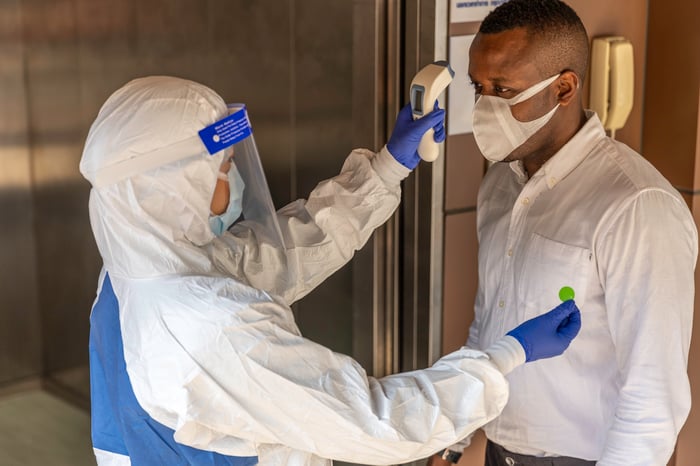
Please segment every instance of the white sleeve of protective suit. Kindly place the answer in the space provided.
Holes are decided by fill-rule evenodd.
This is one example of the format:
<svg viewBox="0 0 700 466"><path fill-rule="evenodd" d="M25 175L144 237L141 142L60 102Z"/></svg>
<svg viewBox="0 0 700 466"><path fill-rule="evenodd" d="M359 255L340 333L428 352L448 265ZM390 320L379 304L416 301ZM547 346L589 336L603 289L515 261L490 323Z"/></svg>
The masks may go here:
<svg viewBox="0 0 700 466"><path fill-rule="evenodd" d="M384 148L376 154L364 149L354 150L347 158L339 175L318 184L307 200L300 199L280 209L277 214L285 246L266 242L255 230L255 225L243 221L214 242L214 259L218 266L234 277L250 285L281 297L289 304L303 297L350 260L355 252L365 244L374 230L388 220L400 202L400 183L410 172Z"/></svg>
<svg viewBox="0 0 700 466"><path fill-rule="evenodd" d="M321 457L368 464L397 464L425 457L463 438L498 415L508 399L508 386L499 366L509 368L517 364L517 352L496 350L502 357L497 366L486 353L463 348L444 357L427 369L379 378L368 377L357 361L301 337L288 306L267 298L265 294L230 280L213 277L175 277L132 285L128 290L115 280L115 291L124 305L122 317L126 365L137 399L152 417L175 430L176 441L195 447L232 455L256 454L263 446L278 445ZM243 444L255 446L253 452L242 449Z"/></svg>
<svg viewBox="0 0 700 466"><path fill-rule="evenodd" d="M503 375L507 375L516 367L526 362L526 355L523 347L514 337L506 335L502 339L497 341L485 351L489 358L499 369ZM453 451L460 452L470 445L473 434L473 432L467 436L447 448Z"/></svg>

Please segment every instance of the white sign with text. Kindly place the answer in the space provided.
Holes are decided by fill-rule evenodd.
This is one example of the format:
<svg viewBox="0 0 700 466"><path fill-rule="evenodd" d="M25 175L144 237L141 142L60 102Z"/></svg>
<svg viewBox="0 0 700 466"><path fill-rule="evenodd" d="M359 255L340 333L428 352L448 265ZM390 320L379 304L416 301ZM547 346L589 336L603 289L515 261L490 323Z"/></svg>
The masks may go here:
<svg viewBox="0 0 700 466"><path fill-rule="evenodd" d="M448 113L447 121L448 125L448 135L468 133L472 133L472 112L474 104L475 94L473 87L468 76L469 56L469 50L475 35L466 35L462 36L454 36L450 37L449 49L449 63L455 73L453 80L448 89L448 101L447 105Z"/></svg>
<svg viewBox="0 0 700 466"><path fill-rule="evenodd" d="M482 21L488 13L500 5L506 2L507 0L451 0L450 11L450 23L473 22Z"/></svg>

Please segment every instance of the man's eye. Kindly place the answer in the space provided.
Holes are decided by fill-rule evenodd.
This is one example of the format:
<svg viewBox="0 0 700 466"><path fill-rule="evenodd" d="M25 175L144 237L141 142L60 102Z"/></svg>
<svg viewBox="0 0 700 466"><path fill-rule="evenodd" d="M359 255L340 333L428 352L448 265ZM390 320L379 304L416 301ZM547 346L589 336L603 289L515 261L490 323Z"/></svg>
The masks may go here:
<svg viewBox="0 0 700 466"><path fill-rule="evenodd" d="M475 92L475 93L480 94L482 90L482 85L474 82L472 81L470 81L470 85L474 88Z"/></svg>
<svg viewBox="0 0 700 466"><path fill-rule="evenodd" d="M494 90L497 94L503 94L507 93L511 91L511 89L498 86L496 86L495 85Z"/></svg>

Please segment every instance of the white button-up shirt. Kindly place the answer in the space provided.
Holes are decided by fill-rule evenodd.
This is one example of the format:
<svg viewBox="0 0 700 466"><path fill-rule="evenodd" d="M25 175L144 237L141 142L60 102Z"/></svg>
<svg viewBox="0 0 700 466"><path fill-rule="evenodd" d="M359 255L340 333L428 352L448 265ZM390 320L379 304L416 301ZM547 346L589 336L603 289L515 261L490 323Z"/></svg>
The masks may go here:
<svg viewBox="0 0 700 466"><path fill-rule="evenodd" d="M590 115L584 127L528 180L520 162L494 164L488 171L480 188L478 203L479 285L468 346L483 350L526 319L545 313L560 303L558 293L562 286L573 287L582 316L582 329L564 355L519 366L508 377L511 391L509 401L501 416L484 427L488 438L511 451L533 455L569 456L598 461L598 465L662 465L671 457L678 431L686 420L690 407L690 391L686 368L692 324L697 236L694 221L682 197L654 167L630 148L607 137L596 115Z"/></svg>

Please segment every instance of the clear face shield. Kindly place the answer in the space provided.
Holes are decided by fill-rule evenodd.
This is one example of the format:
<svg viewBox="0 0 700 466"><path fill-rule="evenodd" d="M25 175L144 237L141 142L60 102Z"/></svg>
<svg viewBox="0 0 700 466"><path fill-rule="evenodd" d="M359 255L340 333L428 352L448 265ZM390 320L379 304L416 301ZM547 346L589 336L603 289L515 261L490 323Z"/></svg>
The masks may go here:
<svg viewBox="0 0 700 466"><path fill-rule="evenodd" d="M95 188L110 185L138 174L152 173L161 167L183 163L187 160L199 156L217 156L220 164L225 157L231 156L235 169L237 183L232 176L230 190L240 196L232 196L232 202L239 204L239 211L222 230L229 229L234 221L255 226L255 232L258 239L281 248L283 244L282 237L276 214L254 139L245 104L230 104L228 108L228 115L198 131L198 133L171 144L166 144L154 150L136 157L127 157L88 173L88 177ZM211 234L202 232L190 235L194 243L202 245L211 241ZM192 182L197 176L194 172L189 174L185 169L182 176ZM174 184L172 189L181 189L180 184Z"/></svg>
<svg viewBox="0 0 700 466"><path fill-rule="evenodd" d="M227 274L267 291L294 282L295 273L287 262L282 233L259 156L245 104L228 105L227 116L175 142L168 143L169 133L166 137L144 134L144 140L164 142L155 149L141 153L134 152L128 144L124 150L113 150L115 156L107 162L99 158L99 163L81 162L81 171L97 190L130 178L141 194L148 196L156 182L161 191L178 193L164 204L164 198L159 197L150 210L148 218L159 223L152 228L167 232L165 236L181 234L194 244L207 250L215 265ZM224 158L232 155L236 176L228 177L231 198L238 206L223 227L218 238L211 228L209 211L217 179L215 174ZM168 120L177 129L181 110L178 105L165 105L157 112L151 112L135 119L132 112L126 112L120 125L129 124L136 127L136 132L155 118L161 118L168 130ZM101 147L94 147L90 152L102 156Z"/></svg>
<svg viewBox="0 0 700 466"><path fill-rule="evenodd" d="M232 193L243 191L239 199L241 215L235 220L235 224L244 223L249 226L254 225L258 239L273 243L277 246L282 246L282 236L266 179L252 131L245 104L229 104L229 116L200 131L199 135L210 153L215 153L224 150L227 157L231 156L232 166L230 170L237 170L236 177L230 177L229 188ZM237 179L243 182L243 189L235 185ZM226 225L224 229L229 229L234 225ZM237 197L234 193L232 200Z"/></svg>
<svg viewBox="0 0 700 466"><path fill-rule="evenodd" d="M200 132L200 136L207 146L208 141L214 142L217 146L207 147L209 151L228 149L225 153L232 157L232 170L236 170L244 184L241 199L241 216L208 246L215 264L229 275L263 290L280 294L295 283L296 272L287 259L283 236L252 132L245 105L232 103L229 107L229 116ZM236 186L228 186L233 194L236 190ZM233 176L229 176L229 183L235 183Z"/></svg>

